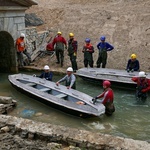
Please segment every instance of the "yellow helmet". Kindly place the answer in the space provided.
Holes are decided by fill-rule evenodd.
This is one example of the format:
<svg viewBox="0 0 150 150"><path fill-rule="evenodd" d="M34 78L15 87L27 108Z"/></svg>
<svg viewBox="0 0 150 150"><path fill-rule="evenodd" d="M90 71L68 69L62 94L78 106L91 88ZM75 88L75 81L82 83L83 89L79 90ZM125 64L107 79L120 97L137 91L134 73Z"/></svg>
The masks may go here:
<svg viewBox="0 0 150 150"><path fill-rule="evenodd" d="M136 59L138 57L134 54L132 54L131 57L131 59Z"/></svg>
<svg viewBox="0 0 150 150"><path fill-rule="evenodd" d="M72 37L75 35L73 33L69 33L69 36Z"/></svg>
<svg viewBox="0 0 150 150"><path fill-rule="evenodd" d="M57 33L58 34L62 34L59 30Z"/></svg>

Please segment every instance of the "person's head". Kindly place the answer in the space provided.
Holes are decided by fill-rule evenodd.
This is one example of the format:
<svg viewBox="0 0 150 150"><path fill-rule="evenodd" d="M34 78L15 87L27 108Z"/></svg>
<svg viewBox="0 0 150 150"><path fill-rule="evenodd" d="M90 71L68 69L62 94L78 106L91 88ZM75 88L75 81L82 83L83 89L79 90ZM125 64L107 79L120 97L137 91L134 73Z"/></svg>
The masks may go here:
<svg viewBox="0 0 150 150"><path fill-rule="evenodd" d="M86 38L85 41L85 42L87 45L90 44L90 40L91 42L90 38Z"/></svg>
<svg viewBox="0 0 150 150"><path fill-rule="evenodd" d="M66 71L67 71L67 75L70 76L73 72L73 68L72 67L68 67Z"/></svg>
<svg viewBox="0 0 150 150"><path fill-rule="evenodd" d="M74 34L73 33L69 33L69 38L72 39L74 38Z"/></svg>
<svg viewBox="0 0 150 150"><path fill-rule="evenodd" d="M50 70L50 67L47 65L44 66L44 71L47 72L51 71Z"/></svg>
<svg viewBox="0 0 150 150"><path fill-rule="evenodd" d="M136 54L132 54L131 56L131 60L134 61L135 61L137 57Z"/></svg>
<svg viewBox="0 0 150 150"><path fill-rule="evenodd" d="M105 42L106 37L105 36L101 36L100 38L101 42Z"/></svg>
<svg viewBox="0 0 150 150"><path fill-rule="evenodd" d="M62 32L58 31L57 34L59 36L63 35L62 34Z"/></svg>
<svg viewBox="0 0 150 150"><path fill-rule="evenodd" d="M21 39L24 39L25 38L25 34L23 33L21 33L20 36Z"/></svg>
<svg viewBox="0 0 150 150"><path fill-rule="evenodd" d="M106 89L110 87L111 85L110 81L106 80L104 81L103 82L103 88Z"/></svg>
<svg viewBox="0 0 150 150"><path fill-rule="evenodd" d="M144 71L140 71L138 76L139 76L140 79L145 79L146 77L146 73Z"/></svg>

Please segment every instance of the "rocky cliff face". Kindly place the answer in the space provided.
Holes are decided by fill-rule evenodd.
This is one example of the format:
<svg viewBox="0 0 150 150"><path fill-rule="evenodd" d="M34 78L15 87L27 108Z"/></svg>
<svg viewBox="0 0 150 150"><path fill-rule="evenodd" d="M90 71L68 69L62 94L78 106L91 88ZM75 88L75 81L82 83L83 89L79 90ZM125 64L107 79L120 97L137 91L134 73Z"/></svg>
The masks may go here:
<svg viewBox="0 0 150 150"><path fill-rule="evenodd" d="M150 18L150 0L133 0L135 1L127 0L37 0L39 5L31 8L26 13L35 13L46 23L38 28L38 30L51 29L56 32L61 29L64 37L68 38L68 32L74 32L75 36L79 43L78 56L78 63L80 67L83 67L83 55L81 51L84 44L84 39L87 37L91 38L93 44L95 48L94 59L96 64L97 56L97 51L96 46L99 41L99 37L104 34L107 38L107 41L113 45L114 45L115 49L109 53L107 68L119 68L124 69L127 61L132 53L136 53L141 65L141 70L150 71L149 61L150 59L149 51L150 49L150 24L149 26ZM66 65L68 66L70 63L69 59L66 54Z"/></svg>

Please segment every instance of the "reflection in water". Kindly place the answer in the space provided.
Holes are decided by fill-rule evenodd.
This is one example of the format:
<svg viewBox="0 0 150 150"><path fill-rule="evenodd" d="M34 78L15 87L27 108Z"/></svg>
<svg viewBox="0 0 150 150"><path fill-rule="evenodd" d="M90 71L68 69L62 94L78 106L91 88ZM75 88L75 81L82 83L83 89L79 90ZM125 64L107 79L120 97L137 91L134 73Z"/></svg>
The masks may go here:
<svg viewBox="0 0 150 150"><path fill-rule="evenodd" d="M125 137L134 138L132 139L149 140L150 138L150 94L145 104L136 102L134 97L135 91L122 90L118 89L114 89L115 97L115 102L116 112L110 117L105 116L105 115L95 118L84 119L72 116L64 113L58 110L54 109L39 102L34 99L32 99L15 90L9 83L7 78L7 74L1 74L0 83L0 95L5 96L10 96L17 100L18 104L16 108L10 115L31 119L37 121L67 126L76 128L89 130L93 132L97 132L110 134ZM97 85L86 82L79 78L77 78L77 89L90 95L93 96L97 95L103 91L102 87ZM62 77L54 76L54 81L58 81L57 80Z"/></svg>

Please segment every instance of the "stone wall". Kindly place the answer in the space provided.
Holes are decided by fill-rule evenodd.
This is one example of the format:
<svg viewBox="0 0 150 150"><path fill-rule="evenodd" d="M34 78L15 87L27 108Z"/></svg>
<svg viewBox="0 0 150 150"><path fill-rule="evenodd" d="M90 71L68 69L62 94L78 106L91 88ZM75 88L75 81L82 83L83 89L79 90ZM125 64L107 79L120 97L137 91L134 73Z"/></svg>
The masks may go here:
<svg viewBox="0 0 150 150"><path fill-rule="evenodd" d="M150 143L143 141L136 140L124 138L111 136L112 135L106 135L98 133L94 133L89 131L74 129L76 128L71 128L62 126L54 125L45 123L35 122L31 120L14 117L10 116L0 115L0 123L1 131L12 133L15 137L16 135L24 139L28 139L36 141L36 140L40 140L47 143L53 143L51 142L59 143L63 143L63 145L71 145L76 147L80 147L82 149L87 150L146 150L150 149Z"/></svg>

